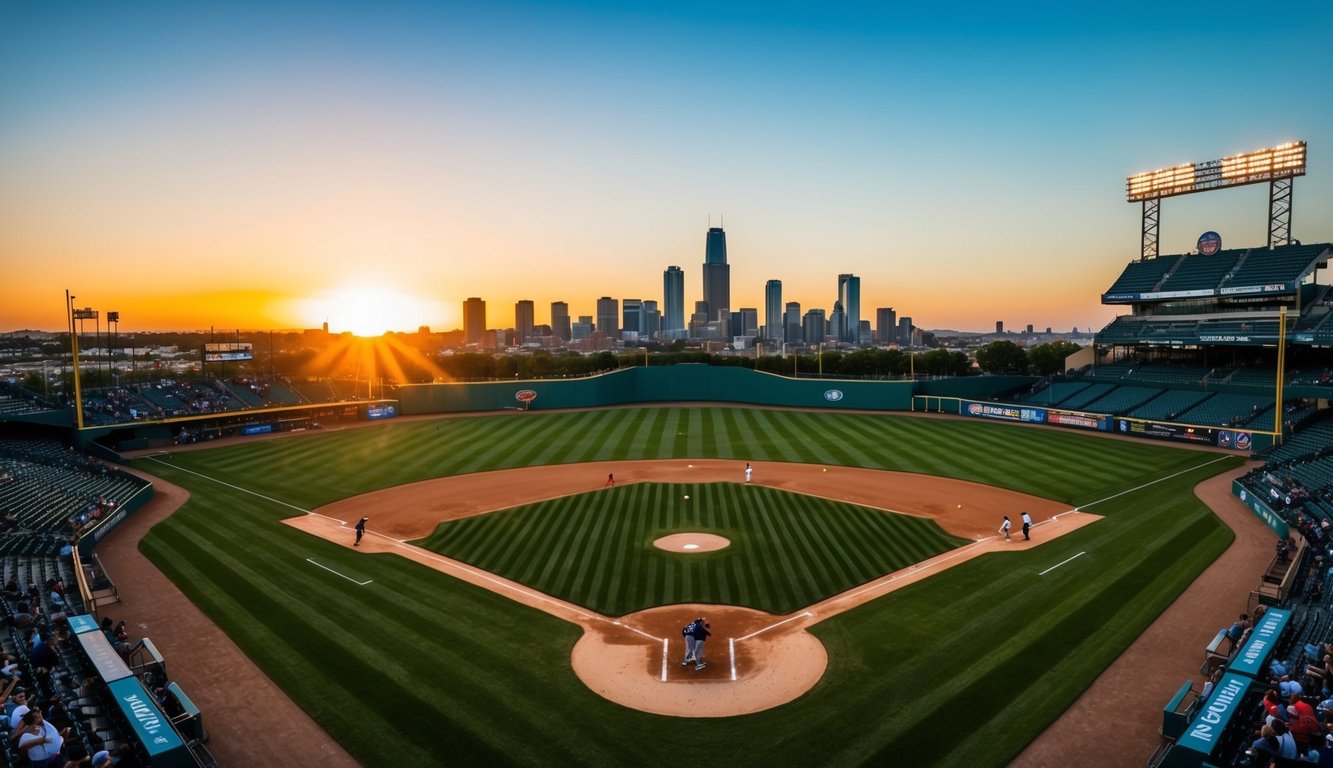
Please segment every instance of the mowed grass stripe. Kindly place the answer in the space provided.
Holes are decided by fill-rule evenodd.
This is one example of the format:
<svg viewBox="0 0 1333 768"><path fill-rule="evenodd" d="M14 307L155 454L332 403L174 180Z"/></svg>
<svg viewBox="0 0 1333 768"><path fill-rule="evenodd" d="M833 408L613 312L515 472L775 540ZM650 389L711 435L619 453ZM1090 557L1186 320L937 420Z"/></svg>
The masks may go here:
<svg viewBox="0 0 1333 768"><path fill-rule="evenodd" d="M768 488L732 483L677 485L642 483L539 503L497 513L445 523L418 544L598 612L619 615L659 604L679 602L727 602L746 592L754 608L783 614L904 566L911 555L941 551L962 542L937 530L923 537L921 521L842 503L794 495ZM712 531L733 540L725 553L685 555L657 551L650 542L662 534L680 531ZM595 565L616 559L632 572L645 568L648 596L614 586L615 571ZM504 535L454 534L455 529L493 528ZM761 575L735 571L735 560L765 572ZM503 550L492 544L504 540Z"/></svg>

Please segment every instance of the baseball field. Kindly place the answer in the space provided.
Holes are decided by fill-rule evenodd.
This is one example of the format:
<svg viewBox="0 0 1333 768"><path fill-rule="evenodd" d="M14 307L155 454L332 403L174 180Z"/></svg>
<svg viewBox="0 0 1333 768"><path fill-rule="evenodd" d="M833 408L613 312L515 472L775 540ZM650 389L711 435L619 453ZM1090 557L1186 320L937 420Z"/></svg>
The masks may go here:
<svg viewBox="0 0 1333 768"><path fill-rule="evenodd" d="M1157 444L1101 439L1071 432L942 419L712 407L665 407L427 419L140 459L135 467L189 489L190 501L142 540L141 549L351 755L366 766L462 764L629 765L723 756L732 765L1004 765L1058 715L1230 542L1232 535L1190 492L1196 483L1241 461ZM964 543L917 516L899 517L889 474L875 509L762 487L741 488L740 465L760 462L877 469L970 481L1096 514L1102 518L1035 547L983 554L808 627L827 653L827 667L812 689L788 703L743 716L698 718L656 715L615 704L590 690L570 664L581 626L391 553L360 551L280 522L370 493L470 473L558 464L587 493L444 523L416 543L589 609L613 616L666 604L731 604L777 615ZM739 462L734 484L601 486L606 474L588 462L727 458ZM718 534L734 543L724 550L686 556L652 551L651 540L678 527Z"/></svg>

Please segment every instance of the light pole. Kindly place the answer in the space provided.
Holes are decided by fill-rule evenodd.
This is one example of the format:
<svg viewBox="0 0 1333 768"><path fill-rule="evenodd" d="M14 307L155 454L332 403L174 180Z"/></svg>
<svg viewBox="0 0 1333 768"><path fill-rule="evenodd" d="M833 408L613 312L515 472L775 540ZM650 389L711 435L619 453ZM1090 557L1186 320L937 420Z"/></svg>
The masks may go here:
<svg viewBox="0 0 1333 768"><path fill-rule="evenodd" d="M119 315L119 311L108 311L107 315L109 335L111 339L109 346L108 354L110 371L109 371L113 387L117 385L118 383L114 365L115 341L118 329ZM113 323L116 328L113 330Z"/></svg>
<svg viewBox="0 0 1333 768"><path fill-rule="evenodd" d="M818 346L818 374L822 379L822 352L823 342L821 341Z"/></svg>

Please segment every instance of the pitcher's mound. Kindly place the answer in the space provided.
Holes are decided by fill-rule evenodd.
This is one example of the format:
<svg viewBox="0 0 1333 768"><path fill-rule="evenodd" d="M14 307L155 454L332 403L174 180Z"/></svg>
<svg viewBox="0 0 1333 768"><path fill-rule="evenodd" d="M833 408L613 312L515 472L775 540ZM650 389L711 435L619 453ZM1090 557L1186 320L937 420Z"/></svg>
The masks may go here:
<svg viewBox="0 0 1333 768"><path fill-rule="evenodd" d="M655 547L668 551L685 553L714 551L722 549L730 545L730 540L713 534L701 533L681 533L666 536L652 541Z"/></svg>
<svg viewBox="0 0 1333 768"><path fill-rule="evenodd" d="M571 653L571 666L582 681L597 694L622 705L655 714L689 717L726 717L761 711L795 700L815 685L826 670L828 658L823 644L804 629L814 615L803 613L783 617L735 606L675 605L649 609L622 617L616 624L590 623ZM705 645L705 669L682 664L685 649L681 629L698 617L705 617L712 633Z"/></svg>

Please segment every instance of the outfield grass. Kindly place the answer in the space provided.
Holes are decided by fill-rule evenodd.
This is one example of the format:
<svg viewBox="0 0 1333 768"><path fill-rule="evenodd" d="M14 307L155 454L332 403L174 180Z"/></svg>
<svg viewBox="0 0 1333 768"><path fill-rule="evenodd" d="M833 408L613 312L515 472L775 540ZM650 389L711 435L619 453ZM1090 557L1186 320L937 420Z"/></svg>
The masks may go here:
<svg viewBox="0 0 1333 768"><path fill-rule="evenodd" d="M166 461L141 460L137 466L191 489L191 501L145 538L140 548L360 761L370 766L461 764L620 765L723 758L729 765L1003 765L1064 709L1231 540L1231 533L1189 493L1195 483L1240 461L1156 444L1106 440L1075 433L966 421L716 408L659 408L417 421L177 455ZM806 697L766 712L714 721L667 718L624 709L591 693L574 676L567 663L577 627L390 555L362 555L277 524L291 508L191 474L187 469L304 509L364 491L447 474L548 463L665 457L800 461L914 471L984 482L1082 505L1128 491L1091 509L1107 518L1036 549L983 556L814 626L829 652L829 671ZM308 565L306 557L375 581L363 588ZM1083 550L1087 554L1043 577L1037 573Z"/></svg>
<svg viewBox="0 0 1333 768"><path fill-rule="evenodd" d="M531 504L501 512L443 523L431 535L413 543L607 615L617 616L660 605L690 603L737 605L777 614L786 614L971 541L949 536L933 521L759 486L730 483L682 484L642 483ZM682 555L653 547L654 539L683 531L712 533L730 539L731 545L718 551Z"/></svg>

